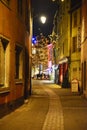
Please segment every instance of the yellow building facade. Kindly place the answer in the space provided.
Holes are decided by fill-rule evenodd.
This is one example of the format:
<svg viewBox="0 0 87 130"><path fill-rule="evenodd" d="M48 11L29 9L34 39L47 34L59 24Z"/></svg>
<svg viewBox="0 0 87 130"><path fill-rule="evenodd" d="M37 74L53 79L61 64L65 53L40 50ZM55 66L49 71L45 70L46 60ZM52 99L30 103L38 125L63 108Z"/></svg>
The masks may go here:
<svg viewBox="0 0 87 130"><path fill-rule="evenodd" d="M62 3L61 0L58 4L58 10L55 15L54 20L54 26L53 30L56 37L54 48L56 53L55 56L55 63L57 67L56 71L57 83L61 85L63 87L71 87L72 83L72 80L75 79L78 81L78 85L80 90L81 90L81 1L75 0L77 1L69 0L64 0Z"/></svg>
<svg viewBox="0 0 87 130"><path fill-rule="evenodd" d="M81 86L81 0L79 4L78 1L75 5L71 5L70 14L70 21L71 19L70 24L70 78L72 84L72 80L76 79L74 80L77 80L78 84L78 91L82 91Z"/></svg>
<svg viewBox="0 0 87 130"><path fill-rule="evenodd" d="M56 33L54 33L56 37L54 48L55 54L55 64L56 68L55 75L56 80L55 78L56 83L61 85L63 87L68 87L69 85L69 73L70 69L69 66L70 52L69 47L70 49L69 38L70 38L69 35L70 35L69 33L70 17L68 12L70 9L70 1L65 0L62 2L61 0L58 4L58 10L55 15L54 20L54 30L52 30Z"/></svg>

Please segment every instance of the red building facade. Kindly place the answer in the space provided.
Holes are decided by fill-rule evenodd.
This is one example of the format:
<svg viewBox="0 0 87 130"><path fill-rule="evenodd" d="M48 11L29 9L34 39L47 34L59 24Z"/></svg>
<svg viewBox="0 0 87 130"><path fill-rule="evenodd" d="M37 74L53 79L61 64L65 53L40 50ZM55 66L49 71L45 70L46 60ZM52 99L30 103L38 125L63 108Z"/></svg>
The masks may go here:
<svg viewBox="0 0 87 130"><path fill-rule="evenodd" d="M31 68L31 42L32 28L31 23L32 25L31 12L31 7L30 0L10 0L12 1L5 0L1 0L0 3L0 116L2 116L6 114L13 109L24 102L24 99L28 98L31 88L30 81L31 83L30 77L31 71L30 66Z"/></svg>

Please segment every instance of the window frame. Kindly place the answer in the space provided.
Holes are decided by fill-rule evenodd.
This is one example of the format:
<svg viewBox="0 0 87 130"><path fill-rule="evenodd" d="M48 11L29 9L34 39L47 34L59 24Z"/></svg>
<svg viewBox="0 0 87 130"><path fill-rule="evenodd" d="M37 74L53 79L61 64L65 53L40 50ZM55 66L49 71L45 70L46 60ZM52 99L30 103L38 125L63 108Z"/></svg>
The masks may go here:
<svg viewBox="0 0 87 130"><path fill-rule="evenodd" d="M77 11L73 13L73 27L77 27Z"/></svg>
<svg viewBox="0 0 87 130"><path fill-rule="evenodd" d="M75 53L77 50L77 36L73 36L75 37L72 37L72 53Z"/></svg>
<svg viewBox="0 0 87 130"><path fill-rule="evenodd" d="M23 0L17 0L17 11L20 16L24 15L23 14Z"/></svg>
<svg viewBox="0 0 87 130"><path fill-rule="evenodd" d="M23 81L23 66L24 62L23 57L23 52L24 54L23 47L21 45L17 44L16 43L15 50L15 79L16 83L19 83Z"/></svg>
<svg viewBox="0 0 87 130"><path fill-rule="evenodd" d="M1 69L0 67L1 70L0 71L0 94L3 93L9 92L10 91L9 82L9 51L10 53L9 48L9 40L5 38L1 37L0 38L0 57L3 57L1 58L0 59L0 60L4 60L3 62L1 61L0 62ZM3 78L1 80L1 77L5 77ZM4 55L4 59L3 58Z"/></svg>

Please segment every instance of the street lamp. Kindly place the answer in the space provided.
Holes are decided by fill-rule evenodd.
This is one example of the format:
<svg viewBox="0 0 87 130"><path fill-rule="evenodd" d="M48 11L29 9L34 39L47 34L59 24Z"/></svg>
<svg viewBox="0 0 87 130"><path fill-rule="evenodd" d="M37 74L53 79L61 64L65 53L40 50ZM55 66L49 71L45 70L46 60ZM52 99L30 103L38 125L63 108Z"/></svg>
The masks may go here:
<svg viewBox="0 0 87 130"><path fill-rule="evenodd" d="M45 16L41 16L40 19L43 25L44 24L46 23L46 17Z"/></svg>

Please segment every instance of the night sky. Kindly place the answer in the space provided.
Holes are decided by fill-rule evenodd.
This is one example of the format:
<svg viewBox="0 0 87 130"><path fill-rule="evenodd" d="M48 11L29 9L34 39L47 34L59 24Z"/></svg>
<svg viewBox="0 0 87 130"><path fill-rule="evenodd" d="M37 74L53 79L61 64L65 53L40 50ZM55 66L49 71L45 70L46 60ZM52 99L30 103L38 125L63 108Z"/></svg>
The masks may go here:
<svg viewBox="0 0 87 130"><path fill-rule="evenodd" d="M36 36L40 34L41 33L43 33L44 36L47 36L51 34L53 26L53 19L57 8L57 4L56 3L51 1L52 0L32 0L32 8L33 12L32 10L33 14L33 35ZM42 24L40 21L40 17L41 15L45 15L47 18L47 20L45 24Z"/></svg>

